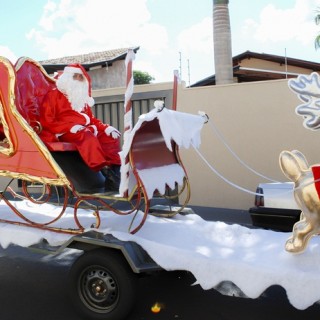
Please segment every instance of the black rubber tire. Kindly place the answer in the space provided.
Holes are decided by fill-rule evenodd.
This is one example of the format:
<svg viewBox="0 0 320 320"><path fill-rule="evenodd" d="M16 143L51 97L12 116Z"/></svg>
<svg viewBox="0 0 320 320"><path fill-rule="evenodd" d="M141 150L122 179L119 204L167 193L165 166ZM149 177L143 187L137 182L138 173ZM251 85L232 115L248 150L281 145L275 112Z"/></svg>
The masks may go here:
<svg viewBox="0 0 320 320"><path fill-rule="evenodd" d="M109 249L99 249L86 252L77 259L71 268L69 276L69 289L70 297L78 313L86 319L95 320L119 320L128 319L127 316L131 311L135 301L136 293L137 278L122 255L120 251Z"/></svg>

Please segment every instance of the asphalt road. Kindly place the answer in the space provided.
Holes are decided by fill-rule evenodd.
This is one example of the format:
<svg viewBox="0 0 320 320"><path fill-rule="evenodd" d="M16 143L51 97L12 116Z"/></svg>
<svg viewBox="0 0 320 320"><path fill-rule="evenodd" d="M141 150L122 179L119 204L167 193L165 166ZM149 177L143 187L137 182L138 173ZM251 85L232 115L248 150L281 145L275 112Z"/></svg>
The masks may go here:
<svg viewBox="0 0 320 320"><path fill-rule="evenodd" d="M258 299L239 298L222 295L214 290L203 290L197 285L193 285L194 281L192 274L180 271L162 272L140 279L137 302L128 320L167 320L176 319L193 320L197 319L206 320L235 320L239 319L254 320L278 320L319 319L320 311L320 304L316 304L306 310L298 310L291 306L286 297L285 291L280 287L271 287ZM70 302L67 292L66 283L70 266L77 255L73 253L62 254L56 257L41 255L19 247L11 246L5 250L0 248L0 281L1 285L0 296L0 320L78 320L82 319L76 312ZM227 210L224 212L219 210L227 222L233 222L233 215L240 212ZM151 308L157 301L162 307L159 313L152 313ZM211 210L207 212L210 216L210 220L222 219ZM241 214L242 223L246 224L250 222L245 214Z"/></svg>

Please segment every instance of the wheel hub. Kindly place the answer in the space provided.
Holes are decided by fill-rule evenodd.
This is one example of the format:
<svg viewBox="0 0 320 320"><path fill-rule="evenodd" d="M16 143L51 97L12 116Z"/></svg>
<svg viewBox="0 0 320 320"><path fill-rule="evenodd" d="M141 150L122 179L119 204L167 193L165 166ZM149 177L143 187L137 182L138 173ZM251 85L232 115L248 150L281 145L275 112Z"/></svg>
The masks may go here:
<svg viewBox="0 0 320 320"><path fill-rule="evenodd" d="M80 288L84 302L92 308L101 310L112 309L117 301L118 297L118 290L117 285L114 279L111 274L104 270L99 268L91 268L83 273L81 284L80 283L81 288Z"/></svg>
<svg viewBox="0 0 320 320"><path fill-rule="evenodd" d="M98 280L92 283L92 291L97 297L100 296L105 295L107 291L107 287L103 281L99 279Z"/></svg>

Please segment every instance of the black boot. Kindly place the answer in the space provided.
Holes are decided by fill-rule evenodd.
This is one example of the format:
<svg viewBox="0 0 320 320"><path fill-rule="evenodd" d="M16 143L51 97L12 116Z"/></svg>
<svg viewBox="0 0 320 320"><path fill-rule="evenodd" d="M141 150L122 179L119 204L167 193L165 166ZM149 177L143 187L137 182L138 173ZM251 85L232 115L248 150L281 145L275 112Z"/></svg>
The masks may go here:
<svg viewBox="0 0 320 320"><path fill-rule="evenodd" d="M105 182L105 192L117 192L119 191L120 179L121 179L120 172L120 166L118 165L113 165L111 166L107 166L101 169L102 174L104 175L106 179Z"/></svg>

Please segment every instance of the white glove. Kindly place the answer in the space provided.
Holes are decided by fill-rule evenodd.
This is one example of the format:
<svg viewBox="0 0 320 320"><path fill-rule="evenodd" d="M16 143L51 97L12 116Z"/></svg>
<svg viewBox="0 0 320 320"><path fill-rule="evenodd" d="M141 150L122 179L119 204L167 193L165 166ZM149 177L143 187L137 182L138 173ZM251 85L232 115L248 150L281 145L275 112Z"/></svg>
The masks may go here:
<svg viewBox="0 0 320 320"><path fill-rule="evenodd" d="M85 127L86 126L78 125L74 125L70 130L71 133L76 133L84 129Z"/></svg>
<svg viewBox="0 0 320 320"><path fill-rule="evenodd" d="M87 127L94 135L95 136L97 136L98 132L97 127L95 125L91 125Z"/></svg>
<svg viewBox="0 0 320 320"><path fill-rule="evenodd" d="M111 135L113 139L118 139L121 135L121 133L115 128L111 126L109 126L105 129L105 133L109 136Z"/></svg>

